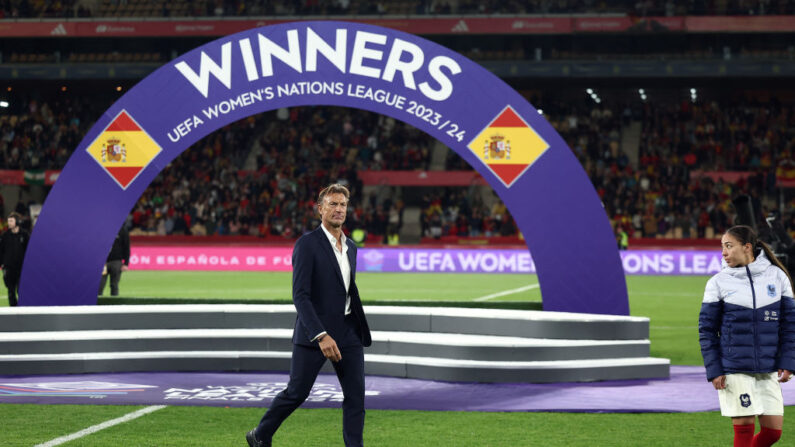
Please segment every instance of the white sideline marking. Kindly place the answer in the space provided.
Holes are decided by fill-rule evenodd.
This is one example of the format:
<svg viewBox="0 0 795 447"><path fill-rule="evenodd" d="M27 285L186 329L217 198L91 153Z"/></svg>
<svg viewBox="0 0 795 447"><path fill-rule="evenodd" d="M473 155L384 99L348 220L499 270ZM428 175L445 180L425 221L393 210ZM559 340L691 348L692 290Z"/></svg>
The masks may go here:
<svg viewBox="0 0 795 447"><path fill-rule="evenodd" d="M156 405L144 408L115 419L110 420L87 428L78 432L51 440L45 443L39 444L33 447L53 447L97 432L106 428L130 421L142 416L167 407L164 405Z"/></svg>
<svg viewBox="0 0 795 447"><path fill-rule="evenodd" d="M485 301L494 298L503 296L517 293L537 288L541 285L538 284L533 284L515 289L512 289L476 298L472 301Z"/></svg>

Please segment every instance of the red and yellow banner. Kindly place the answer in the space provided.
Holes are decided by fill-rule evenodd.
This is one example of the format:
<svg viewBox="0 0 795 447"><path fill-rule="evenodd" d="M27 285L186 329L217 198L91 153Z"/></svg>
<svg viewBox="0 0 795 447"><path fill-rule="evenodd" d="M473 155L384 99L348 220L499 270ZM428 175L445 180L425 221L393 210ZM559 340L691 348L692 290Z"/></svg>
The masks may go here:
<svg viewBox="0 0 795 447"><path fill-rule="evenodd" d="M509 105L469 143L468 147L502 182L506 187L510 187L550 145L537 133Z"/></svg>
<svg viewBox="0 0 795 447"><path fill-rule="evenodd" d="M112 178L125 190L128 186L153 159L163 150L135 121L126 111L122 110L116 117L86 150Z"/></svg>

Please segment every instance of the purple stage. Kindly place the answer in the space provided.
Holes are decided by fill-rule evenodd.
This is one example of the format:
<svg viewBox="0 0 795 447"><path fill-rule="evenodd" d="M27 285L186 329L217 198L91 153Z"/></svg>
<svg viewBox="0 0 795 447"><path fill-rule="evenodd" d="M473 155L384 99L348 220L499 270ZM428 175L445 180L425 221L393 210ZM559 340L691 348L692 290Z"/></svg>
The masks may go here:
<svg viewBox="0 0 795 447"><path fill-rule="evenodd" d="M550 411L573 412L690 412L718 410L717 394L706 380L703 367L671 366L671 379L614 381L590 383L534 384L490 384L442 382L374 376L367 376L366 408L373 409L452 411ZM0 376L0 403L164 405L267 407L272 399L286 384L288 375L280 373L192 373L170 372L158 373L127 373L37 376ZM340 406L343 397L335 375L321 374L304 408L334 408ZM784 386L785 405L795 405L795 391L789 386Z"/></svg>

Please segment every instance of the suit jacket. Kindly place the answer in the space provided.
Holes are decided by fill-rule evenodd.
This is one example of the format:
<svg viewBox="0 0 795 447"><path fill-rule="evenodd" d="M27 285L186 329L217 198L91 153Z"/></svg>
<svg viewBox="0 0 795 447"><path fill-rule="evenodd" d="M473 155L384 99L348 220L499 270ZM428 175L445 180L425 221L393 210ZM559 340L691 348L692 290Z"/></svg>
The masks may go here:
<svg viewBox="0 0 795 447"><path fill-rule="evenodd" d="M129 265L130 252L130 236L127 230L123 225L116 237L108 256L107 261L121 260L124 265Z"/></svg>
<svg viewBox="0 0 795 447"><path fill-rule="evenodd" d="M346 335L345 310L346 292L341 272L334 252L324 231L320 227L300 237L294 247L292 257L293 279L292 287L294 304L297 310L297 316L292 342L299 345L318 347L317 341L310 341L321 332L327 332L340 347L359 342L365 347L371 345L371 334L366 320L355 280L357 248L350 238L345 238L348 249L347 254L351 269L351 275L348 293L351 299L351 311L359 325L358 340L351 340Z"/></svg>

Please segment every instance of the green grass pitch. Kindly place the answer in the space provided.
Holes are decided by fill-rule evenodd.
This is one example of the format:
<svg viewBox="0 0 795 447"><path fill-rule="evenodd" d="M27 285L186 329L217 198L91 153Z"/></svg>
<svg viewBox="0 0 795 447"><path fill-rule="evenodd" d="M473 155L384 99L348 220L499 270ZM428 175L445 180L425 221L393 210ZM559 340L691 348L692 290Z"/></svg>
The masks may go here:
<svg viewBox="0 0 795 447"><path fill-rule="evenodd" d="M371 446L671 446L731 446L731 423L716 412L680 414L577 414L391 411L369 410L364 441ZM71 447L120 445L143 446L244 446L243 434L261 418L262 409L171 406L140 418L64 444ZM358 272L357 282L366 303L397 302L467 304L476 302L507 307L541 302L540 289L527 286L538 283L535 275L455 274L403 274ZM162 272L129 271L122 274L121 299L103 298L102 305L117 302L290 302L290 273ZM676 365L701 365L696 322L707 277L627 276L631 315L650 317L651 356L669 358ZM0 446L32 446L134 411L140 407L120 406L17 405L0 405ZM298 410L285 424L274 440L276 446L341 446L341 411L326 409ZM783 446L795 430L795 419L785 418ZM491 298L484 297L517 289L523 290Z"/></svg>
<svg viewBox="0 0 795 447"><path fill-rule="evenodd" d="M686 447L724 447L732 444L732 431L729 421L715 412L701 413L609 414L440 412L368 410L365 431L365 445L379 447L409 447L422 446L445 447L512 447L545 446L588 447L669 447L675 445ZM244 434L258 422L264 410L253 408L188 407L171 406L142 417L63 444L68 447L126 446L145 447L193 446L197 447L246 446ZM0 441L4 447L27 447L36 445L138 410L140 406L36 405L1 405L2 426ZM341 411L332 409L298 409L282 426L274 438L274 446L307 447L342 447L341 424ZM795 420L785 418L784 435L779 445L785 445L795 429Z"/></svg>

